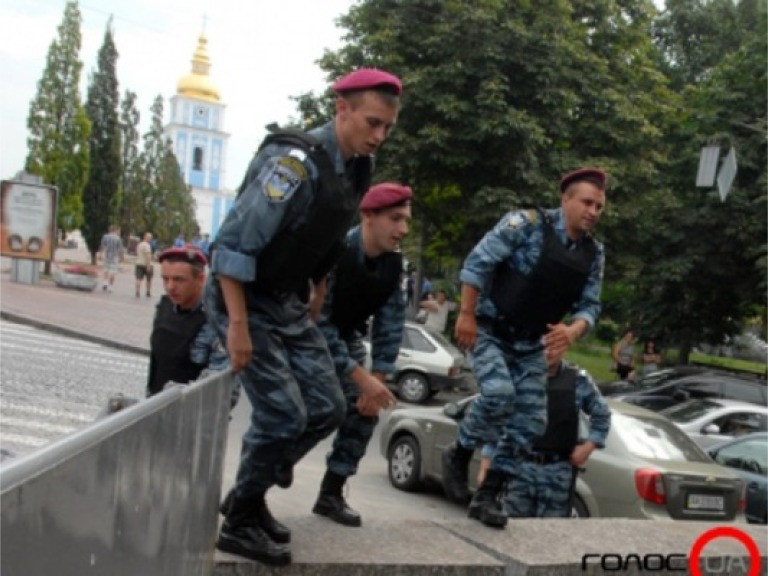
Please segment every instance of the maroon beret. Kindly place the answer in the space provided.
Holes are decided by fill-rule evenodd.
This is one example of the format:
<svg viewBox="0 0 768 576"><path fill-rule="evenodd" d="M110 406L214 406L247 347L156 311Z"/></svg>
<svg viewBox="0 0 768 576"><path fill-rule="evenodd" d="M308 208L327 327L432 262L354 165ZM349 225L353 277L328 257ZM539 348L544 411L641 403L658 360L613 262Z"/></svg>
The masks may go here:
<svg viewBox="0 0 768 576"><path fill-rule="evenodd" d="M568 173L561 178L559 185L561 192L565 192L568 186L576 182L583 181L587 181L592 183L602 190L606 190L607 175L603 170L596 168L581 168Z"/></svg>
<svg viewBox="0 0 768 576"><path fill-rule="evenodd" d="M364 196L360 205L360 211L385 209L408 201L414 196L410 187L394 183L382 183L371 187Z"/></svg>
<svg viewBox="0 0 768 576"><path fill-rule="evenodd" d="M158 255L158 261L162 263L165 259L176 262L186 262L193 265L207 266L208 262L202 251L198 248L192 245L187 245L183 247L172 247L165 250Z"/></svg>
<svg viewBox="0 0 768 576"><path fill-rule="evenodd" d="M402 85L400 80L395 76L385 71L371 68L362 68L348 74L337 81L333 84L332 89L337 93L342 93L353 91L372 89L379 87L388 87L392 90L394 94L399 96L402 92Z"/></svg>

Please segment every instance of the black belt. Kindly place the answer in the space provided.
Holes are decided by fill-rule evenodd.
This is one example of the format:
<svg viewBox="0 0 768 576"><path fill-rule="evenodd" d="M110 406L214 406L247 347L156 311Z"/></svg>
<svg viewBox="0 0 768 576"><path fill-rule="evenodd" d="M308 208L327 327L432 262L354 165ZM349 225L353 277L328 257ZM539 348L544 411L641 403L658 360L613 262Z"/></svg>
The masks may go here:
<svg viewBox="0 0 768 576"><path fill-rule="evenodd" d="M511 341L521 340L530 341L539 340L543 334L542 332L518 327L512 325L502 318L494 319L485 316L477 317L477 325L492 332L497 337L504 340Z"/></svg>
<svg viewBox="0 0 768 576"><path fill-rule="evenodd" d="M555 453L526 452L522 454L522 459L529 462L532 462L538 465L545 465L565 461L570 457Z"/></svg>

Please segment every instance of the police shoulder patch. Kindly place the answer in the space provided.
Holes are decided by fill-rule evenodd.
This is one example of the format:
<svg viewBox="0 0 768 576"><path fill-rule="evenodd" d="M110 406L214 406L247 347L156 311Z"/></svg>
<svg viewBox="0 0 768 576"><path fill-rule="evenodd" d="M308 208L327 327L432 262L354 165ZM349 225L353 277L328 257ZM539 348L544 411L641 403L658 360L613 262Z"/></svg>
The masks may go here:
<svg viewBox="0 0 768 576"><path fill-rule="evenodd" d="M507 224L509 228L515 229L527 223L536 223L538 218L538 214L536 210L528 210L524 211L517 211L512 213L509 218Z"/></svg>
<svg viewBox="0 0 768 576"><path fill-rule="evenodd" d="M288 155L275 159L265 170L266 173L263 179L263 190L266 197L273 202L278 202L287 200L300 187L303 182L307 180L307 171L301 160L292 155Z"/></svg>

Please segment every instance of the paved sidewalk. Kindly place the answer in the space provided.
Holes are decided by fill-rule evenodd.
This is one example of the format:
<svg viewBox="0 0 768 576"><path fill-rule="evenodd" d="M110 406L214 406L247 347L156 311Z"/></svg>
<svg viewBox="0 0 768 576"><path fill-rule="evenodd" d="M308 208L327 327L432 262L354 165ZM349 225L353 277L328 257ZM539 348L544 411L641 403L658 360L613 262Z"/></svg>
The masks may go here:
<svg viewBox="0 0 768 576"><path fill-rule="evenodd" d="M155 264L155 276L152 287L152 297L148 298L142 294L141 298L135 298L134 264L131 260L121 264L115 281L114 292L106 292L101 289L101 277L97 289L92 292L61 288L55 285L52 279L41 276L39 284L29 285L10 281L10 259L2 258L0 280L0 312L3 318L40 326L50 330L79 337L99 343L138 353L148 353L151 328L156 303L163 291L159 273L159 265ZM56 252L57 262L89 262L86 250L60 250Z"/></svg>

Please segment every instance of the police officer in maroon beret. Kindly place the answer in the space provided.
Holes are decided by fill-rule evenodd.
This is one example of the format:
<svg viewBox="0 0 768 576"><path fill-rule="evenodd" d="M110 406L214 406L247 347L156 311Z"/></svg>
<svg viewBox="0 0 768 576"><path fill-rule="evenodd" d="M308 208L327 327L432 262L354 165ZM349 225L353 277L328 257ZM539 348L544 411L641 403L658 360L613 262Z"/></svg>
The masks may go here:
<svg viewBox="0 0 768 576"><path fill-rule="evenodd" d="M227 346L233 370L242 376L244 389L252 406L251 426L244 436L236 484L224 507L225 517L217 543L218 549L277 566L291 562L289 528L273 518L266 504L267 491L276 484L284 488L291 484L293 466L321 440L333 432L343 420L347 404L323 335L309 316L309 294L319 287L344 250L344 239L370 182L374 154L389 135L397 120L402 83L395 75L378 69L359 69L338 80L333 87L336 95L334 120L307 133L273 127L250 164L236 198L212 245L210 275L206 288L206 311Z"/></svg>
<svg viewBox="0 0 768 576"><path fill-rule="evenodd" d="M548 359L558 362L573 342L594 325L599 314L604 254L603 246L591 235L605 207L607 175L598 168L582 168L566 174L560 181L561 203L559 208L514 211L507 214L487 233L466 258L461 274L462 298L455 334L459 346L471 353L469 357L481 392L461 422L456 442L443 453L443 483L447 494L454 500L465 501L469 498L467 485L468 467L474 450L487 445L496 447L491 466L469 507L469 516L491 526L502 527L506 524L505 511L497 508L497 496L522 462L530 458L533 444L545 432L547 417L546 383ZM568 458L564 451L553 445L545 458ZM569 445L571 438L564 438L563 445ZM566 436L575 430L562 431Z"/></svg>
<svg viewBox="0 0 768 576"><path fill-rule="evenodd" d="M331 451L327 455L327 467L313 511L345 526L361 526L360 514L349 506L343 496L343 486L356 472L378 421L379 410L393 407L396 400L385 384L386 376L394 373L405 320L405 302L400 286L404 263L398 246L410 227L412 190L397 183L388 182L373 186L365 195L360 205L361 223L347 234L345 251L328 279L327 290L318 324L328 344L347 402L345 418L334 439ZM365 369L366 351L362 340L369 331L370 318L371 370Z"/></svg>

